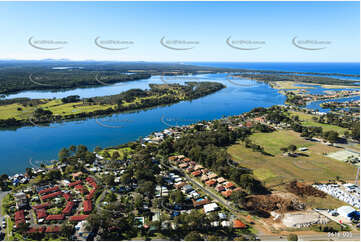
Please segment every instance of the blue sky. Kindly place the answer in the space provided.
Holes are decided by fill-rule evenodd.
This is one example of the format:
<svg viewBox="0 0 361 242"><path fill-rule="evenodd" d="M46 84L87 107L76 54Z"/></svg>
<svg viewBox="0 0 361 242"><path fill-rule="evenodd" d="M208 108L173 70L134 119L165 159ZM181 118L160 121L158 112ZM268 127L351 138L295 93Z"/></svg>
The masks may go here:
<svg viewBox="0 0 361 242"><path fill-rule="evenodd" d="M219 61L254 62L360 62L360 2L0 2L0 29L2 30L0 50L0 59L29 59L64 58L78 60L160 61ZM32 41L41 40L67 41L59 50L41 50L28 45L28 39L33 36ZM124 50L107 50L94 45L94 39L99 36L99 40L129 41L129 45L102 45L109 47L130 47ZM167 44L172 47L194 47L188 50L175 50L161 46L160 41L163 36L167 40L181 40L194 42L187 45ZM228 46L225 40L231 36L231 41L257 41L254 45L232 42L235 47L257 47L257 50L242 50ZM292 45L292 39L296 37L300 46L312 48L325 48L320 50L306 50ZM40 44L36 46L47 47L59 47L59 45ZM304 44L309 40L321 41L322 43Z"/></svg>

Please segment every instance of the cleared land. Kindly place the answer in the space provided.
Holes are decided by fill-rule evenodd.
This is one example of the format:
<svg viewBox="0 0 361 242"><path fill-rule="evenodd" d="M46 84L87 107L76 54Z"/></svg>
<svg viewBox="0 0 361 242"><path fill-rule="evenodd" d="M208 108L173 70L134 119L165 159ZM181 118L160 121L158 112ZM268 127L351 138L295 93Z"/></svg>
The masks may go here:
<svg viewBox="0 0 361 242"><path fill-rule="evenodd" d="M295 86L299 84L304 84L311 85L313 84L297 82L287 81L277 81L275 82L271 82L272 87L276 89L312 89L315 87L307 86L303 87Z"/></svg>
<svg viewBox="0 0 361 242"><path fill-rule="evenodd" d="M277 155L282 153L279 148L290 146L288 145L293 144L299 147L307 147L314 144L311 142L305 141L304 139L300 138L298 134L295 132L283 130L279 131L270 133L254 133L250 138L253 142L264 147L265 151L273 155Z"/></svg>
<svg viewBox="0 0 361 242"><path fill-rule="evenodd" d="M360 88L360 86L353 86L337 85L321 85L321 87L328 89L343 89L356 88Z"/></svg>
<svg viewBox="0 0 361 242"><path fill-rule="evenodd" d="M340 127L335 125L318 123L311 118L315 117L319 117L317 115L307 114L302 112L290 111L290 114L294 116L299 116L299 118L303 126L307 126L308 127L312 126L317 127L322 127L323 131L332 131L330 130L336 131L341 135L343 135L346 130L347 132L347 129Z"/></svg>
<svg viewBox="0 0 361 242"><path fill-rule="evenodd" d="M356 171L356 167L341 161L338 161L323 155L323 153L330 153L341 149L317 143L306 141L296 133L292 131L276 131L272 133L253 134L250 138L257 144L263 146L266 151L270 152L273 156L264 155L259 152L254 152L250 149L245 147L243 142L228 147L228 152L234 161L238 162L240 166L252 169L255 177L264 183L266 187L281 191L287 191L284 184L296 179L307 183L320 182L324 182L335 178L339 175L341 179L348 180L352 180ZM327 208L331 209L346 205L345 203L330 196L323 198L309 196L301 199L305 203L307 207L318 208ZM283 156L278 147L284 147L294 143L298 147L308 147L308 151L302 152L303 156L293 157Z"/></svg>
<svg viewBox="0 0 361 242"><path fill-rule="evenodd" d="M276 131L276 132L265 134L255 134L250 137L257 144L263 146L266 151L273 152L274 156L263 155L259 152L255 152L245 147L244 143L239 143L228 147L228 152L236 162L238 162L241 166L249 168L253 170L256 177L266 183L264 184L268 187L284 182L291 181L295 179L302 180L306 182L327 181L330 179L334 179L341 174L341 178L345 180L353 179L354 175L356 171L354 166L325 156L323 154L337 151L338 149L334 147L330 147L319 143L314 143L310 141L305 141L296 133L292 131ZM309 148L302 156L294 157L283 156L279 150L280 146L287 146L291 144L296 144L299 148L298 144ZM262 137L258 140L256 137ZM273 142L268 142L270 140Z"/></svg>
<svg viewBox="0 0 361 242"><path fill-rule="evenodd" d="M359 156L354 152L351 152L347 150L342 150L332 153L328 154L327 156L334 159L341 161L345 161L349 158L347 157L355 157Z"/></svg>
<svg viewBox="0 0 361 242"><path fill-rule="evenodd" d="M33 106L24 106L18 103L0 106L0 119L14 118L18 120L23 120L31 118L36 108L42 108L51 111L54 115L58 115L63 116L71 114L86 113L92 112L98 110L104 110L110 108L114 108L116 105L97 104L93 105L87 104L83 104L83 102L65 103L61 103L63 102L59 99L49 101L45 100L43 101L46 102L35 107Z"/></svg>

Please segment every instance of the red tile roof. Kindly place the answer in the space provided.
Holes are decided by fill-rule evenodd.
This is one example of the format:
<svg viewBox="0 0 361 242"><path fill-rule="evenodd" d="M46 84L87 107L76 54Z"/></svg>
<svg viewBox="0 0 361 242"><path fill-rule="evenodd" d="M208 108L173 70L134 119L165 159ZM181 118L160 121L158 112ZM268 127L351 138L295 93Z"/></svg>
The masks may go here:
<svg viewBox="0 0 361 242"><path fill-rule="evenodd" d="M213 180L209 180L204 183L209 186L214 186L212 185L216 184L216 180L212 179Z"/></svg>
<svg viewBox="0 0 361 242"><path fill-rule="evenodd" d="M88 213L86 212L91 212L92 210L92 204L90 200L84 200L83 204L83 208L84 212Z"/></svg>
<svg viewBox="0 0 361 242"><path fill-rule="evenodd" d="M240 191L241 189L241 187L236 187L238 188L233 189L233 191Z"/></svg>
<svg viewBox="0 0 361 242"><path fill-rule="evenodd" d="M88 177L87 176L86 181L90 183L95 183L95 182L94 178L90 177Z"/></svg>
<svg viewBox="0 0 361 242"><path fill-rule="evenodd" d="M39 194L42 194L52 192L57 191L60 189L58 188L60 187L57 186L53 187L41 190L40 192L39 190Z"/></svg>
<svg viewBox="0 0 361 242"><path fill-rule="evenodd" d="M90 215L75 215L73 216L72 216L68 219L71 221L79 221L84 220Z"/></svg>
<svg viewBox="0 0 361 242"><path fill-rule="evenodd" d="M81 192L81 193L85 193L89 191L84 187L85 186L78 184L80 185L76 185L75 188L77 190Z"/></svg>
<svg viewBox="0 0 361 242"><path fill-rule="evenodd" d="M43 233L45 231L45 227L41 226L43 227L30 227L28 231L26 232L29 233Z"/></svg>
<svg viewBox="0 0 361 242"><path fill-rule="evenodd" d="M193 206L196 207L201 206L209 203L209 202L208 198L205 198L205 199L198 201L197 201L193 199L192 198Z"/></svg>
<svg viewBox="0 0 361 242"><path fill-rule="evenodd" d="M24 220L25 220L24 210L18 210L20 211L16 211L14 217L15 215L15 221Z"/></svg>
<svg viewBox="0 0 361 242"><path fill-rule="evenodd" d="M39 209L36 209L36 215L38 219L45 218L47 216L46 212L47 211L43 208Z"/></svg>
<svg viewBox="0 0 361 242"><path fill-rule="evenodd" d="M63 196L66 200L70 200L71 198L71 197L70 193L64 193Z"/></svg>
<svg viewBox="0 0 361 242"><path fill-rule="evenodd" d="M63 194L61 193L63 192L59 191L57 192L48 194L41 197L42 200L44 200L55 197Z"/></svg>
<svg viewBox="0 0 361 242"><path fill-rule="evenodd" d="M246 121L246 127L250 128L251 127L253 126L253 123L248 121L247 123Z"/></svg>
<svg viewBox="0 0 361 242"><path fill-rule="evenodd" d="M209 170L206 168L204 169L203 169L200 171L204 174L208 173Z"/></svg>
<svg viewBox="0 0 361 242"><path fill-rule="evenodd" d="M189 166L188 165L187 163L182 163L178 165L179 167L183 169Z"/></svg>
<svg viewBox="0 0 361 242"><path fill-rule="evenodd" d="M213 173L208 176L210 179L213 179L217 177L217 174Z"/></svg>
<svg viewBox="0 0 361 242"><path fill-rule="evenodd" d="M60 232L62 230L60 226L55 225L53 226L48 226L45 231L47 233L53 233Z"/></svg>
<svg viewBox="0 0 361 242"><path fill-rule="evenodd" d="M202 171L198 170L191 173L193 176L198 176L202 173L200 172Z"/></svg>
<svg viewBox="0 0 361 242"><path fill-rule="evenodd" d="M225 190L226 189L222 186L217 186L216 189L218 192Z"/></svg>
<svg viewBox="0 0 361 242"><path fill-rule="evenodd" d="M225 188L227 188L227 189L235 186L234 185L232 182L228 182L225 184Z"/></svg>
<svg viewBox="0 0 361 242"><path fill-rule="evenodd" d="M81 183L83 181L79 180L68 184L69 187L72 187L77 185Z"/></svg>
<svg viewBox="0 0 361 242"><path fill-rule="evenodd" d="M97 185L95 179L91 177L87 177L86 180L93 188L97 188Z"/></svg>
<svg viewBox="0 0 361 242"><path fill-rule="evenodd" d="M46 218L46 220L63 220L64 219L64 215L62 214L58 214L54 215L48 215Z"/></svg>
<svg viewBox="0 0 361 242"><path fill-rule="evenodd" d="M74 202L70 201L68 201L65 208L63 209L62 213L66 215L70 213L71 212L74 205Z"/></svg>
<svg viewBox="0 0 361 242"><path fill-rule="evenodd" d="M238 220L234 220L233 223L233 228L246 228L246 225L239 220L237 219Z"/></svg>
<svg viewBox="0 0 361 242"><path fill-rule="evenodd" d="M229 190L221 192L222 196L223 196L227 198L232 194L232 190Z"/></svg>
<svg viewBox="0 0 361 242"><path fill-rule="evenodd" d="M50 207L50 203L46 202L48 203L44 203L37 205L32 206L33 209L38 209L43 208Z"/></svg>
<svg viewBox="0 0 361 242"><path fill-rule="evenodd" d="M91 190L90 192L86 197L87 200L91 200L93 197L96 191L96 189Z"/></svg>

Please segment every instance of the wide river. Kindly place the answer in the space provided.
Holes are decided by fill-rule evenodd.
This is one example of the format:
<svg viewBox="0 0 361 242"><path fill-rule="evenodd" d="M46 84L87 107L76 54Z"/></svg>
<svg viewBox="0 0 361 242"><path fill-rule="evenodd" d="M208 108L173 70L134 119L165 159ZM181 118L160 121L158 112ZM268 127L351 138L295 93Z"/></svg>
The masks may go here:
<svg viewBox="0 0 361 242"><path fill-rule="evenodd" d="M284 103L285 97L266 84L250 80L229 80L225 74L210 74L187 77L182 76L166 78L155 76L147 80L142 80L93 88L88 88L59 92L28 91L9 96L8 98L21 97L42 98L63 97L71 95L78 95L82 97L90 97L114 94L134 88L146 89L150 83L182 83L186 81L216 81L225 84L225 88L213 94L191 101L186 101L171 105L158 107L147 110L116 114L106 117L59 123L55 123L45 127L39 127L35 126L19 128L15 130L0 130L0 173L12 174L24 171L26 167L33 167L41 161L48 161L56 158L60 149L71 145L85 144L89 149L93 149L97 146L107 147L125 143L148 135L153 132L162 130L171 125L182 125L196 122L202 120L211 120L220 118L224 116L234 115L249 111L256 107L269 107L273 105Z"/></svg>

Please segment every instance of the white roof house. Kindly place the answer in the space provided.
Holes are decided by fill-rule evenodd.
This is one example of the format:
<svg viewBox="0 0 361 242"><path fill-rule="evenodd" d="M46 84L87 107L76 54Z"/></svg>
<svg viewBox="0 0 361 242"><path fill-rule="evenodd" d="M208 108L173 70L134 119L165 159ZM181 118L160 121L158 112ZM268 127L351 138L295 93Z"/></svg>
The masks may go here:
<svg viewBox="0 0 361 242"><path fill-rule="evenodd" d="M229 227L230 226L230 222L228 221L222 221L221 223L222 227Z"/></svg>
<svg viewBox="0 0 361 242"><path fill-rule="evenodd" d="M218 213L219 218L222 220L227 219L227 215L223 213Z"/></svg>
<svg viewBox="0 0 361 242"><path fill-rule="evenodd" d="M215 203L208 203L210 204L206 204L203 206L205 213L211 212L216 210L217 208L218 210L218 205Z"/></svg>

